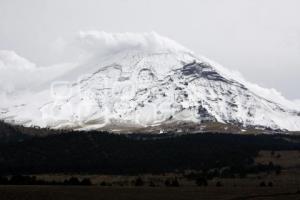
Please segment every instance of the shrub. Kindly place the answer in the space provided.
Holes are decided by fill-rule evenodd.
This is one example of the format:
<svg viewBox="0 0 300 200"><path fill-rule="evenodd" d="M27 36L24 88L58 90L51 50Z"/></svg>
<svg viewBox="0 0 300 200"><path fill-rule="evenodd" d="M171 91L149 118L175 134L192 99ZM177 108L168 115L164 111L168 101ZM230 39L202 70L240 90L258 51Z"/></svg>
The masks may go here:
<svg viewBox="0 0 300 200"><path fill-rule="evenodd" d="M100 186L107 186L107 183L104 181L103 180L100 184Z"/></svg>
<svg viewBox="0 0 300 200"><path fill-rule="evenodd" d="M269 187L273 187L273 183L271 182L269 182L268 185Z"/></svg>
<svg viewBox="0 0 300 200"><path fill-rule="evenodd" d="M85 178L81 181L81 185L92 185L91 181L89 180L91 179Z"/></svg>
<svg viewBox="0 0 300 200"><path fill-rule="evenodd" d="M263 181L262 181L259 186L261 187L265 187L266 185L267 184Z"/></svg>
<svg viewBox="0 0 300 200"><path fill-rule="evenodd" d="M144 182L141 177L139 177L135 180L134 185L137 186L143 186L144 184Z"/></svg>
<svg viewBox="0 0 300 200"><path fill-rule="evenodd" d="M196 185L199 186L207 186L208 184L206 179L204 178L197 178L196 181Z"/></svg>
<svg viewBox="0 0 300 200"><path fill-rule="evenodd" d="M171 185L173 187L179 187L180 186L179 182L177 178L176 178L172 180Z"/></svg>
<svg viewBox="0 0 300 200"><path fill-rule="evenodd" d="M276 169L275 173L277 174L275 175L280 175L281 173L281 167L279 165Z"/></svg>
<svg viewBox="0 0 300 200"><path fill-rule="evenodd" d="M165 186L169 187L170 185L171 187L171 182L168 178L166 181L165 179Z"/></svg>
<svg viewBox="0 0 300 200"><path fill-rule="evenodd" d="M152 187L156 187L156 186L153 181L150 181L149 186Z"/></svg>
<svg viewBox="0 0 300 200"><path fill-rule="evenodd" d="M74 177L72 177L69 179L64 181L64 184L67 185L80 185L80 180L79 182L78 178Z"/></svg>
<svg viewBox="0 0 300 200"><path fill-rule="evenodd" d="M165 182L165 186L170 187L179 187L180 186L179 182L177 178L173 178L175 179L167 179Z"/></svg>
<svg viewBox="0 0 300 200"><path fill-rule="evenodd" d="M219 180L216 184L217 187L222 187L223 186L221 182Z"/></svg>
<svg viewBox="0 0 300 200"><path fill-rule="evenodd" d="M0 185L4 185L8 184L9 181L7 177L1 177L0 175Z"/></svg>

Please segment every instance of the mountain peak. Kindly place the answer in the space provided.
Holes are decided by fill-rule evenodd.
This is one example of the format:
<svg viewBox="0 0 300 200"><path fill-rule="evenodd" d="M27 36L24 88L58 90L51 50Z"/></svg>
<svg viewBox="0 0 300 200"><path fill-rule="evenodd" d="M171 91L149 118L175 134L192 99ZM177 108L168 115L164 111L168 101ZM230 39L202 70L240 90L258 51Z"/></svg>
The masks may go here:
<svg viewBox="0 0 300 200"><path fill-rule="evenodd" d="M162 128L177 129L176 124L188 124L199 131L207 123L219 123L241 127L262 127L274 129L300 130L300 113L286 105L268 99L256 92L255 88L221 69L219 65L202 57L196 55L178 43L154 33L111 33L90 31L80 33L78 37L79 44L89 55L86 60L51 80L48 86L38 91L34 91L26 96L18 95L18 101L9 100L10 104L0 110L0 118L9 122L21 124L27 126L35 126L55 128L88 130L95 129L103 129L113 131L128 132L142 128L158 127Z"/></svg>

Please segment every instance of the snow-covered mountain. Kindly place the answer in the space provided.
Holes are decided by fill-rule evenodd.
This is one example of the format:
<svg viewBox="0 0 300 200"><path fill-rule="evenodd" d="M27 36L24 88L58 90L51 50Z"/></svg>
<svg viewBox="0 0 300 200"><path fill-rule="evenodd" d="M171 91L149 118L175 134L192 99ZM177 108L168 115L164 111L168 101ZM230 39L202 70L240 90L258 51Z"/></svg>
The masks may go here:
<svg viewBox="0 0 300 200"><path fill-rule="evenodd" d="M162 127L166 125L185 122L193 124L203 124L211 122L216 122L244 127L266 127L274 129L286 129L292 131L300 130L300 112L287 101L275 101L259 93L252 85L240 80L235 80L233 75L227 73L217 64L207 59L197 55L173 41L153 33L141 34L111 34L95 32L89 32L80 34L81 40L88 44L88 52L94 51L84 61L52 76L46 80L41 81L33 87L25 91L12 93L1 97L4 103L0 106L0 118L8 122L31 126L78 129L89 130L93 129L128 130L140 127L151 127L155 126Z"/></svg>

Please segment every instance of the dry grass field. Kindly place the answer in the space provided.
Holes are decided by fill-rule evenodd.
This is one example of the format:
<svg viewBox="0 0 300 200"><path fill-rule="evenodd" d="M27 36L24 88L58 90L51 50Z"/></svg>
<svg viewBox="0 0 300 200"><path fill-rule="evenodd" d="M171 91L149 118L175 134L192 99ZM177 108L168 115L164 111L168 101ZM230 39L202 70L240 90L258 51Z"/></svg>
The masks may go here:
<svg viewBox="0 0 300 200"><path fill-rule="evenodd" d="M105 187L93 186L89 187L79 186L0 186L0 192L1 200L81 200L138 200L142 199L147 200L191 200L199 200L203 199L218 200L238 200L247 199L256 200L261 199L296 200L300 200L300 194L297 194L295 190L291 188L278 187L270 188L248 187L207 187L203 188L195 187L185 187L173 188L159 187L155 188L145 187Z"/></svg>
<svg viewBox="0 0 300 200"><path fill-rule="evenodd" d="M94 185L92 186L0 186L0 200L95 200L131 200L139 199L185 200L193 199L198 200L206 199L217 200L242 200L246 199L257 200L300 200L300 151L261 151L255 161L258 163L267 164L271 162L282 167L280 174L276 174L275 172L269 173L251 174L244 178L217 178L208 181L208 186L202 187L197 186L194 181L186 179L182 174L171 174L153 175L149 174L140 176L144 181L144 185L139 187L132 185L132 181L138 176L123 176L101 175L80 175L52 174L36 175L38 179L60 181L75 175L78 179L89 178ZM177 177L180 184L180 187L166 187L164 183L165 179ZM156 187L150 187L148 182L153 182ZM261 187L260 182L265 182L267 186ZM109 186L100 186L104 181ZM221 182L221 187L216 186L216 182ZM268 182L272 182L272 186L268 186Z"/></svg>

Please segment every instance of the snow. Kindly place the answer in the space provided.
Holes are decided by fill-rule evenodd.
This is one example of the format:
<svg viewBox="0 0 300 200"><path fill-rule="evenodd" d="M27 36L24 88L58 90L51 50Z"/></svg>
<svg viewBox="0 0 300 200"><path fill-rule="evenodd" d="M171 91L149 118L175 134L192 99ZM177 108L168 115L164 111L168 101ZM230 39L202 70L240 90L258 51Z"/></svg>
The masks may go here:
<svg viewBox="0 0 300 200"><path fill-rule="evenodd" d="M283 105L291 109L295 109L299 111L300 111L300 100L291 101L287 99L279 92L276 89L272 88L264 88L254 83L252 83L246 80L241 73L237 72L239 71L230 70L224 67L216 62L202 56L201 55L201 59L210 64L221 74L229 79L232 79L237 81L243 84L252 91L256 94L267 99Z"/></svg>
<svg viewBox="0 0 300 200"><path fill-rule="evenodd" d="M187 122L200 123L204 121L215 121L245 126L260 126L284 129L293 131L300 130L300 114L296 109L296 103L287 100L279 93L274 90L269 90L248 82L237 73L229 71L218 64L203 57L197 55L174 41L154 33L134 33L114 34L94 31L90 32L81 32L76 40L85 52L86 57L78 62L64 64L48 67L38 67L25 59L12 52L0 51L0 71L3 78L10 73L16 76L25 76L20 82L13 82L13 78L9 76L6 80L11 86L0 87L0 119L27 126L35 126L55 128L68 128L82 130L88 130L108 128L112 130L133 127L162 126L166 123L177 122Z"/></svg>

